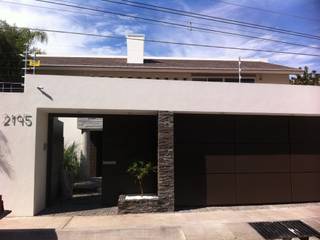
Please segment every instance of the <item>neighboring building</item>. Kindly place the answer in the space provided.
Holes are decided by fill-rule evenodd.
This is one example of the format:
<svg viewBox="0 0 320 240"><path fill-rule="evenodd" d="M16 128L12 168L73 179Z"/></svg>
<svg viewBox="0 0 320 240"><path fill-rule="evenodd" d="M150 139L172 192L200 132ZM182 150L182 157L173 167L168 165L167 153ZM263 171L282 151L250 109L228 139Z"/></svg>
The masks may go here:
<svg viewBox="0 0 320 240"><path fill-rule="evenodd" d="M221 82L239 82L239 61L222 60L165 58L153 57L144 57L144 64L134 63L127 63L126 57L68 57L40 56L41 67L37 69L37 74L53 75L90 76L116 78L151 79L194 81ZM250 83L264 83L289 84L289 75L301 73L303 70L283 66L260 61L248 60L243 60L241 63L241 82Z"/></svg>
<svg viewBox="0 0 320 240"><path fill-rule="evenodd" d="M57 153L61 144L62 123L56 120L60 117L79 117L78 126L88 137L96 130L100 135L89 139L90 144L95 141L101 146L95 148L95 155L100 150L101 157L92 171L100 171L102 178L102 202L106 205L117 205L119 195L139 192L135 184L126 171L129 163L135 160L155 161L158 166L157 176L150 176L145 182L146 192L156 194L158 198L150 200L148 211L170 211L181 207L283 203L320 201L320 88L315 86L297 86L289 84L289 75L301 73L301 70L259 61L241 61L241 78L245 83L239 83L238 70L238 61L200 60L143 57L143 38L139 36L128 37L128 57L56 57L40 56L41 67L36 70L36 75L27 75L24 93L0 93L1 126L0 131L0 190L7 209L12 210L14 215L28 216L36 214L43 209L51 198L54 188ZM140 206L127 206L120 198L121 208L136 208ZM93 124L91 118L102 119L103 123Z"/></svg>
<svg viewBox="0 0 320 240"><path fill-rule="evenodd" d="M91 177L101 177L102 173L102 167L101 169L102 159L102 145L103 123L103 118L77 118L77 129L80 129L82 133L83 145L81 145L80 171L80 176L82 180L88 179Z"/></svg>

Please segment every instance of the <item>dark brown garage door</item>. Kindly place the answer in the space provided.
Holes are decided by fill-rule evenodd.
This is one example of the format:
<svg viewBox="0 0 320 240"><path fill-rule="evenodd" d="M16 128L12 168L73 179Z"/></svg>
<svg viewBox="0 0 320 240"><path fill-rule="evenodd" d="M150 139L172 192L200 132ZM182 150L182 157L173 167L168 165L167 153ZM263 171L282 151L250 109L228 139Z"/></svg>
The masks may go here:
<svg viewBox="0 0 320 240"><path fill-rule="evenodd" d="M176 206L185 206L228 205L247 204L280 203L316 201L320 201L320 118L312 117L249 116L207 115L175 115L175 158Z"/></svg>

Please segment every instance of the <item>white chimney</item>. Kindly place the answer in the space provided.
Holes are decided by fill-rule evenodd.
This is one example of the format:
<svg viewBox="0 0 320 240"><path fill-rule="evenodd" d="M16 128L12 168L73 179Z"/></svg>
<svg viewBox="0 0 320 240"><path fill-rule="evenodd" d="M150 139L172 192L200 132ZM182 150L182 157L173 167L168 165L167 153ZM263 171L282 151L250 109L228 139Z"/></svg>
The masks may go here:
<svg viewBox="0 0 320 240"><path fill-rule="evenodd" d="M144 35L134 34L129 34L131 35L127 35L127 63L134 64L143 64L144 62Z"/></svg>

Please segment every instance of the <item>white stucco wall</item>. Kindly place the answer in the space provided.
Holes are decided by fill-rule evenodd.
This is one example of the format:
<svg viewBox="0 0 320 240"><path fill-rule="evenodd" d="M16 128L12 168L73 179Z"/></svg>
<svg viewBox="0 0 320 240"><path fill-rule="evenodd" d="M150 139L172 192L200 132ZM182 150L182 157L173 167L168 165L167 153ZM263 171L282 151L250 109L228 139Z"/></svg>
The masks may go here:
<svg viewBox="0 0 320 240"><path fill-rule="evenodd" d="M67 117L58 117L59 121L62 121L64 126L63 130L64 144L66 145L70 145L74 142L79 145L82 143L82 135L81 130L77 128L77 118Z"/></svg>
<svg viewBox="0 0 320 240"><path fill-rule="evenodd" d="M3 196L4 204L6 209L12 210L14 214L24 216L29 216L34 214L35 163L35 129L36 111L33 107L24 102L24 94L15 93L17 94L0 93L0 165L0 192ZM33 124L31 127L24 127L19 124L15 126L11 124L7 127L4 126L4 119L6 115L12 116L18 114L27 114L32 116ZM7 166L8 170L4 170Z"/></svg>
<svg viewBox="0 0 320 240"><path fill-rule="evenodd" d="M77 146L77 150L79 159L80 159L81 153L81 151L84 152L84 140L85 142L84 136L81 131L81 130L77 128L77 118L71 117L58 117L59 121L63 122L63 132L64 142L64 146L68 146L75 142Z"/></svg>
<svg viewBox="0 0 320 240"><path fill-rule="evenodd" d="M36 75L28 80L26 94L31 97L38 108L47 109L53 108L81 113L91 110L101 110L97 112L112 110L167 110L180 112L231 113L266 114L285 114L312 115L319 114L320 104L320 87L308 86L265 84L249 84L227 83L204 82L137 79L97 78L93 77L47 76ZM52 98L52 100L42 94L36 87L41 86L44 92Z"/></svg>
<svg viewBox="0 0 320 240"><path fill-rule="evenodd" d="M36 122L34 122L36 134L35 140L35 144L33 147L35 150L35 160L33 165L31 165L34 169L34 191L33 195L34 199L33 209L32 210L33 214L36 214L45 208L46 190L47 158L47 151L48 145L47 147L48 131L48 114L45 112L37 111L36 116ZM13 214L22 215L18 211L14 211ZM30 159L26 158L30 162L34 162ZM21 159L17 159L17 161L24 161ZM11 204L11 201L7 201L7 202Z"/></svg>
<svg viewBox="0 0 320 240"><path fill-rule="evenodd" d="M320 116L320 87L267 84L249 84L179 81L130 79L83 77L27 75L25 93L0 93L0 133L1 153L4 153L0 160L0 192L3 196L6 209L13 210L13 215L28 216L38 213L45 205L47 133L47 121L49 112L70 113L93 113L97 114L114 113L121 113L125 114L146 112L153 113L159 110L167 110L177 112L203 113L255 114L294 115L309 115ZM32 115L32 126L28 127L20 124L4 126L4 119L5 115ZM9 177L3 170L3 163L11 167ZM41 86L41 91L37 88Z"/></svg>

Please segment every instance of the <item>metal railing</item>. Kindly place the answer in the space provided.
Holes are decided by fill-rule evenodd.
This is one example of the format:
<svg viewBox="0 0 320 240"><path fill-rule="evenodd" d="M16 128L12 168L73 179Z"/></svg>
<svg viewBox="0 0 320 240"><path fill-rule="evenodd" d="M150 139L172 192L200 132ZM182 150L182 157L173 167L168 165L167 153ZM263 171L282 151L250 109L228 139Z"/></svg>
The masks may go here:
<svg viewBox="0 0 320 240"><path fill-rule="evenodd" d="M24 83L20 83L6 82L0 82L0 92L10 92L15 93L20 92L24 92Z"/></svg>

